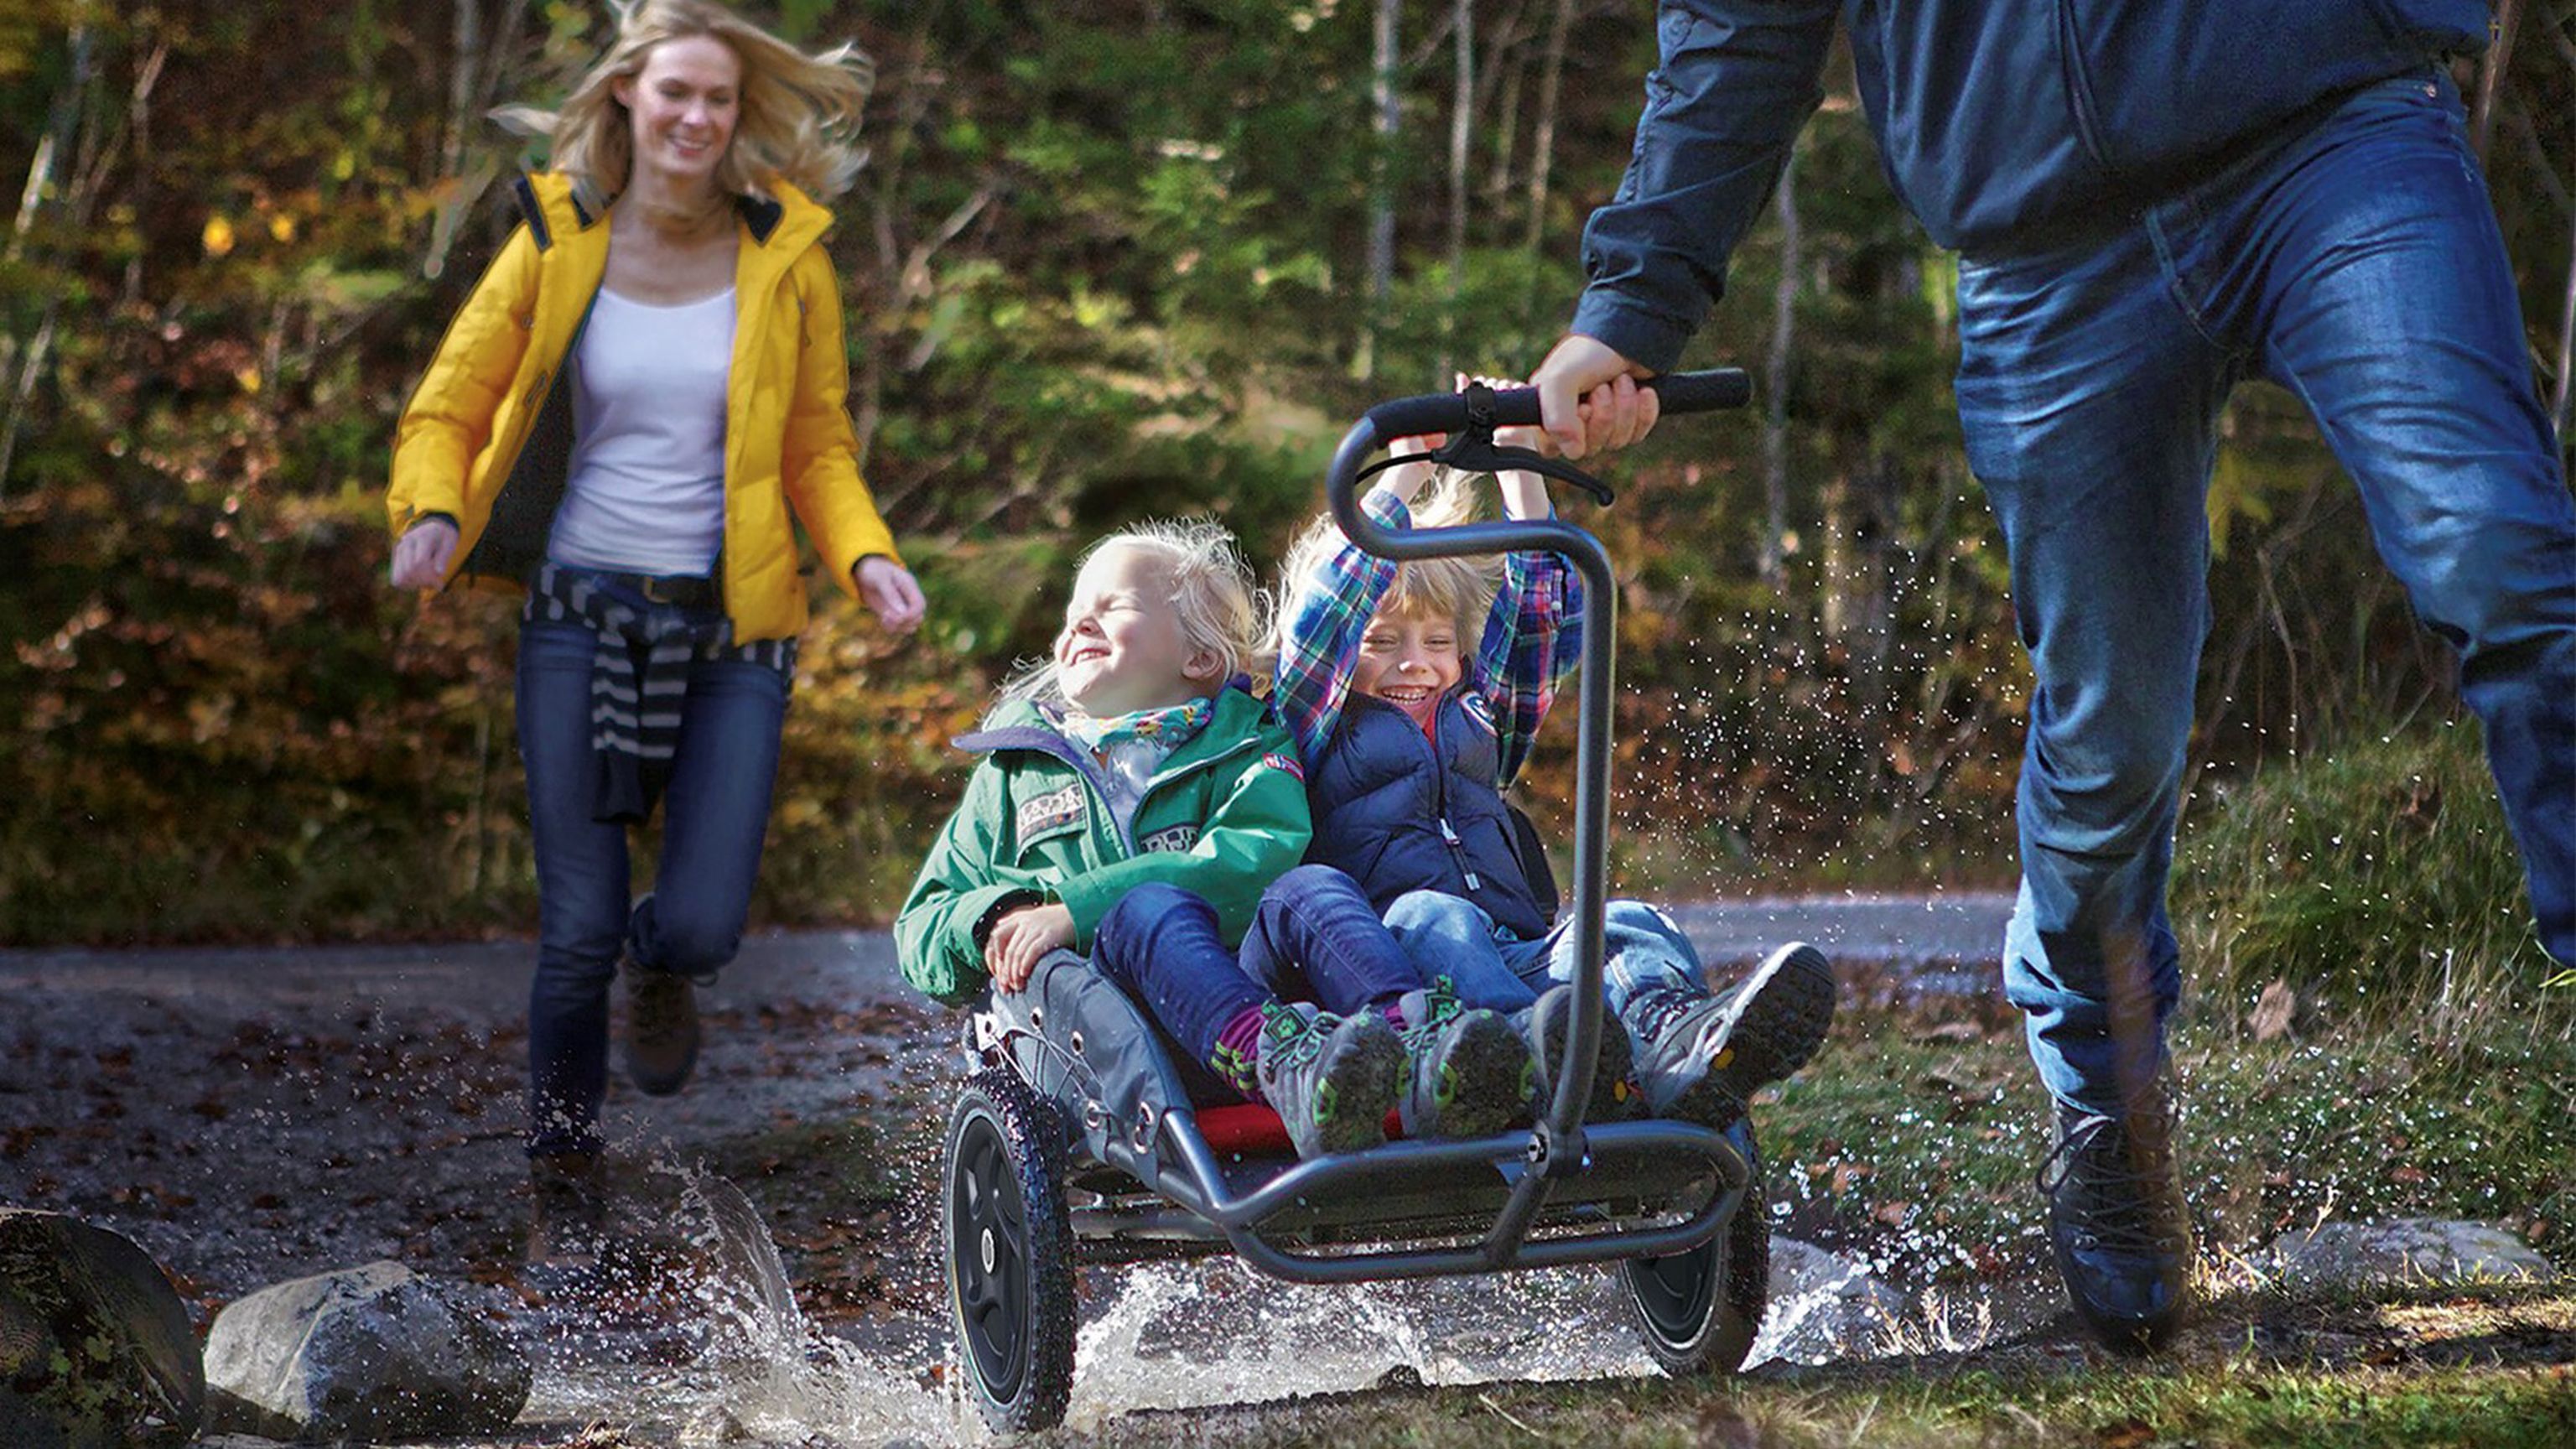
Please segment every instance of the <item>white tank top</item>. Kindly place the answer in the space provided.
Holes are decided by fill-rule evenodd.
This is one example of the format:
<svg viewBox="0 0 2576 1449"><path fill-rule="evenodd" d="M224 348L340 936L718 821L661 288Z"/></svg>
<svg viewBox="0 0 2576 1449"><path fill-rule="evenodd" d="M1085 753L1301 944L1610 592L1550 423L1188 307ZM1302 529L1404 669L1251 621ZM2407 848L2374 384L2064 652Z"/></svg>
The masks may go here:
<svg viewBox="0 0 2576 1449"><path fill-rule="evenodd" d="M598 293L575 355L574 443L566 490L552 526L548 555L560 564L659 575L705 575L711 571L722 542L727 386L735 323L734 290L676 306L655 306L629 300L603 287Z"/></svg>

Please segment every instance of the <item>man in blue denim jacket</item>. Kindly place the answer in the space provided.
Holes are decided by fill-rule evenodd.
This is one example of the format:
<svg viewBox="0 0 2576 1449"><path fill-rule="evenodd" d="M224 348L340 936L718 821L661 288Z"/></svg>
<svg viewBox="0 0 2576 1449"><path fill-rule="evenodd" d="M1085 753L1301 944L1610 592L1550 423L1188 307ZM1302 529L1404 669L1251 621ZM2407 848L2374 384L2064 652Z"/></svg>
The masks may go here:
<svg viewBox="0 0 2576 1449"><path fill-rule="evenodd" d="M2005 943L2006 994L2027 1013L2031 1053L2058 1106L2058 1144L2043 1175L2057 1260L2077 1310L2115 1346L2155 1347L2182 1317L2192 1240L2172 1151L2162 1029L2181 985L2164 899L2200 649L2208 627L2206 496L2220 411L2238 379L2265 376L2300 397L2359 488L2376 544L2424 623L2453 643L2527 875L2542 944L2560 963L2576 963L2576 512L2527 361L2518 298L2445 61L2484 48L2489 9L2476 0L1669 0L1631 167L1584 237L1588 286L1567 336L1533 377L1560 448L1574 456L1641 437L1654 405L1627 380L1669 367L1723 285L1726 260L1767 199L1808 113L1839 9L1852 37L1860 89L1892 184L1937 242L1960 251L1958 396L1968 453L2005 533L2020 632L2037 678L2018 797L2022 884Z"/></svg>

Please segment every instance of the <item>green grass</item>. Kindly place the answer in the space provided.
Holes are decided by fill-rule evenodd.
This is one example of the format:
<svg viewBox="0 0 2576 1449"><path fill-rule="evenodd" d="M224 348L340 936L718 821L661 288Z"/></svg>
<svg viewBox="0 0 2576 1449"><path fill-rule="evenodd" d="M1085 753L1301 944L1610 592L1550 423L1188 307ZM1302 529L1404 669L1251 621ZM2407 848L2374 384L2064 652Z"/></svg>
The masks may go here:
<svg viewBox="0 0 2576 1449"><path fill-rule="evenodd" d="M2502 1223L2566 1261L2576 1256L2576 1119L2565 1108L2565 1083L2576 1078L2576 1046L2557 1036L2431 1056L2408 1042L2352 1033L2330 1041L2253 1043L2194 1027L2175 1041L2187 1189L2209 1245L2241 1253L2324 1220L2432 1216ZM1776 1227L1862 1257L1901 1282L1940 1285L2033 1274L2042 1269L2041 1202L2030 1180L2047 1150L2046 1103L2016 1034L1953 1017L1846 1017L1816 1063L1755 1106L1771 1171Z"/></svg>
<svg viewBox="0 0 2576 1449"><path fill-rule="evenodd" d="M2274 981L2296 992L2302 1018L2331 1017L2368 1030L2425 1030L2459 1038L2528 1026L2576 1031L2576 985L2550 985L2554 970L2536 938L2524 882L2472 723L2417 730L2261 771L2245 781L2209 786L2189 808L2178 842L2171 913L2201 1015L2239 1025Z"/></svg>

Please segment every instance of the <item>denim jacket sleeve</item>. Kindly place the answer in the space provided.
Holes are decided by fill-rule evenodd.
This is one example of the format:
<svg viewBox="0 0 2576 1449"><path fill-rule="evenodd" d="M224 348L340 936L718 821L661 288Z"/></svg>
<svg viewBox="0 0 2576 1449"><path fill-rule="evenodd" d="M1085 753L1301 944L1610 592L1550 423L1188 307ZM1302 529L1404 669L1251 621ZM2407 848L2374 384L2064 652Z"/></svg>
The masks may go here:
<svg viewBox="0 0 2576 1449"><path fill-rule="evenodd" d="M1797 134L1822 97L1820 77L1840 0L1661 0L1658 22L1659 66L1649 77L1631 161L1614 199L1592 214L1581 251L1588 282L1571 327L1651 369L1669 370L1723 288L1726 262L1776 187Z"/></svg>

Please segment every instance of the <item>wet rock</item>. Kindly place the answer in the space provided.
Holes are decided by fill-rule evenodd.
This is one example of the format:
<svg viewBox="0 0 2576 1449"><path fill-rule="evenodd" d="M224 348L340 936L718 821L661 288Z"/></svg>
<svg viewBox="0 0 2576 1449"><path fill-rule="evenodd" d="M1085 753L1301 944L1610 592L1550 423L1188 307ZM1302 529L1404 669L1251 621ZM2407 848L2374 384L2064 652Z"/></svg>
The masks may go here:
<svg viewBox="0 0 2576 1449"><path fill-rule="evenodd" d="M2273 1270L2286 1282L2303 1286L2347 1285L2372 1281L2445 1284L2502 1279L2547 1282L2557 1277L2553 1263L2514 1234L2488 1224L2434 1219L2405 1219L2377 1223L2329 1222L2312 1234L2287 1236L2273 1246L2270 1257Z"/></svg>
<svg viewBox="0 0 2576 1449"><path fill-rule="evenodd" d="M1909 1310L1904 1296L1871 1274L1865 1266L1802 1241L1774 1235L1771 1245L1770 1302L1754 1357L1776 1357L1793 1362L1813 1364L1880 1354L1896 1326L1906 1320Z"/></svg>
<svg viewBox="0 0 2576 1449"><path fill-rule="evenodd" d="M445 1291L396 1262L383 1262L274 1285L228 1305L217 1317L204 1350L211 1428L281 1438L389 1438L494 1432L508 1426L524 1405L533 1375L528 1361L508 1339L457 1305Z"/></svg>
<svg viewBox="0 0 2576 1449"><path fill-rule="evenodd" d="M0 1207L0 1424L12 1449L122 1449L185 1444L196 1438L205 1396L205 1381L188 1312L160 1268L142 1249L118 1235L51 1212Z"/></svg>

